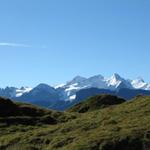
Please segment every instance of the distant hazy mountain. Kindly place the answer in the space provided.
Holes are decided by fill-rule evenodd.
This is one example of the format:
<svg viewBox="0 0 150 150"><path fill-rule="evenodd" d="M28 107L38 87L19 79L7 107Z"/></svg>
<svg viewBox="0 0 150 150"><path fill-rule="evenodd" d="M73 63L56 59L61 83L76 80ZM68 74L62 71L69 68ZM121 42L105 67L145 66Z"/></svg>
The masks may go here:
<svg viewBox="0 0 150 150"><path fill-rule="evenodd" d="M23 101L28 102L42 106L46 107L49 106L55 102L57 102L61 99L59 95L59 92L54 88L46 84L40 84L38 85L30 91L26 93L19 97L15 98L15 99Z"/></svg>
<svg viewBox="0 0 150 150"><path fill-rule="evenodd" d="M5 88L0 88L0 96L9 97L11 98L15 97L19 97L26 93L30 92L32 89L33 88L27 87L23 87L19 88L13 87L7 87Z"/></svg>
<svg viewBox="0 0 150 150"><path fill-rule="evenodd" d="M129 100L137 96L138 95L143 95L147 96L150 95L150 90L134 89L123 88L115 91L108 90L106 89L90 88L88 89L83 89L77 92L76 95L76 100L75 98L74 103L77 103L88 98L89 97L94 96L100 94L109 94L118 96L123 98L127 100Z"/></svg>
<svg viewBox="0 0 150 150"><path fill-rule="evenodd" d="M104 77L101 75L97 75L89 78L85 78L80 76L78 76L74 78L70 81L65 84L60 85L55 87L57 89L63 89L64 93L64 99L72 101L72 100L76 99L76 92L80 91L82 89L96 88L100 89L104 89L114 91L118 91L118 90L123 88L124 89L135 89L150 90L150 84L144 82L144 80L140 78L134 79L136 80L125 79L119 75L115 73L109 78Z"/></svg>
<svg viewBox="0 0 150 150"><path fill-rule="evenodd" d="M146 83L142 78L138 78L133 80L127 79L125 79L118 74L114 73L111 77L107 78L101 75L97 75L87 78L79 76L77 76L64 84L58 85L54 87L51 86L47 84L40 84L33 88L27 87L15 88L17 87L11 87L1 88L0 91L0 96L11 98L15 100L18 100L33 103L42 106L56 109L63 110L80 101L89 97L89 96L93 96L97 94L111 94L115 95L120 96L126 99L130 99L137 95L141 94L144 95L150 95L150 84Z"/></svg>

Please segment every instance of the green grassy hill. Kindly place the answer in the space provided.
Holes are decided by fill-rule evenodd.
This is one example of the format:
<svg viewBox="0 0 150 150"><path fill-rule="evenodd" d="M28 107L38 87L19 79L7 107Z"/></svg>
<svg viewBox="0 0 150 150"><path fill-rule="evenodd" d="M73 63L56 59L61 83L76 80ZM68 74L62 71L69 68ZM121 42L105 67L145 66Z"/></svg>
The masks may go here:
<svg viewBox="0 0 150 150"><path fill-rule="evenodd" d="M61 120L54 124L50 124L42 122L33 125L31 124L22 124L19 122L15 124L6 124L6 122L0 122L0 150L149 150L150 148L150 97L146 96L139 96L131 101L126 102L116 105L110 105L105 108L101 107L97 107L93 106L91 110L84 113L78 113L78 111L72 112L59 113L59 115L55 115L51 116L51 112L58 114L51 111L42 109L42 111L46 111L46 115L53 117L53 119L59 120L61 118L66 118ZM97 97L93 97L92 100L97 106ZM19 107L27 104L15 104ZM8 117L1 116L1 119ZM83 102L87 103L91 100ZM37 111L40 109L36 107ZM25 113L22 117L26 116Z"/></svg>
<svg viewBox="0 0 150 150"><path fill-rule="evenodd" d="M40 108L36 106L30 104L17 102L13 102L9 99L0 97L0 123L2 123L8 125L19 125L17 124L30 125L47 124L57 124L61 122L65 122L72 118L73 118L71 114L66 114L68 113L61 112L45 109Z"/></svg>
<svg viewBox="0 0 150 150"><path fill-rule="evenodd" d="M102 94L104 95L99 95L92 97L88 98L87 100L83 101L78 104L74 106L69 109L68 108L68 112L75 112L84 113L86 112L95 110L108 107L112 105L115 105L120 104L124 102L125 102L125 100L121 98L118 98L117 96L107 95Z"/></svg>

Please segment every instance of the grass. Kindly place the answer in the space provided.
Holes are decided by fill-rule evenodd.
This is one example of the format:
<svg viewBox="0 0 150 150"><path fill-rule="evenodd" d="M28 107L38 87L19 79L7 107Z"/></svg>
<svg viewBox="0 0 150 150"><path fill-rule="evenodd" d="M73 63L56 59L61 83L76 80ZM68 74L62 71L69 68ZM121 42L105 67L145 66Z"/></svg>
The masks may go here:
<svg viewBox="0 0 150 150"><path fill-rule="evenodd" d="M30 125L19 124L7 126L5 123L1 122L0 125L0 149L3 150L38 150L144 150L150 147L150 97L146 96L139 96L132 100L118 105L109 106L109 107L101 109L92 109L92 111L88 111L85 113L69 112L71 113L64 113L65 118L70 118L68 119L62 119L63 121L57 122L55 125L43 123L40 124ZM57 118L62 117L60 112L52 115Z"/></svg>
<svg viewBox="0 0 150 150"><path fill-rule="evenodd" d="M74 115L63 112L59 112L57 111L40 108L36 106L29 104L17 102L13 102L9 99L4 98L0 97L0 126L4 125L4 124L8 126L13 125L21 124L28 125L32 125L49 124L55 124L68 121L68 120L76 118L76 116Z"/></svg>
<svg viewBox="0 0 150 150"><path fill-rule="evenodd" d="M125 100L116 96L111 95L107 95L103 94L101 95L97 95L93 97L91 97L84 101L74 106L69 109L68 108L68 112L75 112L84 113L89 111L93 111L94 110L103 108L108 107L114 105L120 104L124 102L125 102Z"/></svg>

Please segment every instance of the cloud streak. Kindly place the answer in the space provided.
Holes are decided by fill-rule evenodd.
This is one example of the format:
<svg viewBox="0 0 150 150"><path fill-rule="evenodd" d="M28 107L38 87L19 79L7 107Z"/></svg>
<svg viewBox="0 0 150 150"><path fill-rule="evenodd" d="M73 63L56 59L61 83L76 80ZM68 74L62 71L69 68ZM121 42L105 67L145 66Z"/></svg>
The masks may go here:
<svg viewBox="0 0 150 150"><path fill-rule="evenodd" d="M0 46L7 47L20 47L29 48L33 46L29 45L18 43L10 43L4 42L0 42Z"/></svg>

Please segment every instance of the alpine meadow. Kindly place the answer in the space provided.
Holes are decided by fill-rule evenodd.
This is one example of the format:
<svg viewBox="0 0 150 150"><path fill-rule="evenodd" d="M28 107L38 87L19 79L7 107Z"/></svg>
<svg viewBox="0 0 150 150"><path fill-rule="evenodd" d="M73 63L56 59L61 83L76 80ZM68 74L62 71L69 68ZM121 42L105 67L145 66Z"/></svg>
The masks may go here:
<svg viewBox="0 0 150 150"><path fill-rule="evenodd" d="M54 0L5 0L0 3L0 68L1 72L0 77L0 150L150 150L150 71L149 67L150 61L149 57L150 55L150 0Z"/></svg>

